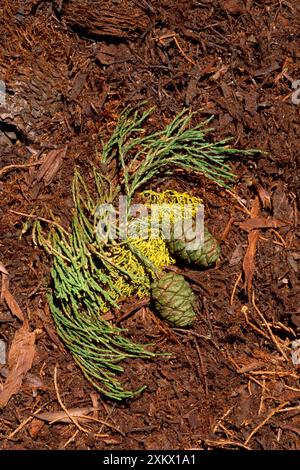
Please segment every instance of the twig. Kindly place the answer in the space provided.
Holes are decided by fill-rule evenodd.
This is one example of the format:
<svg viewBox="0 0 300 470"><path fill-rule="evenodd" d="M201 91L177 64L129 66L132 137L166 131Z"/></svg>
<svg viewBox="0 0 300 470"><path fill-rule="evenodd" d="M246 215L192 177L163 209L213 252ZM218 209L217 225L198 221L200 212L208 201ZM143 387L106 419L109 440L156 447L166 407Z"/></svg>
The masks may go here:
<svg viewBox="0 0 300 470"><path fill-rule="evenodd" d="M106 419L110 418L115 408L115 404L114 403L112 407L110 408L112 409L107 410L107 406L104 401L103 404L103 405L106 411L107 415ZM103 423L99 430L99 433L101 433L104 427L104 425Z"/></svg>
<svg viewBox="0 0 300 470"><path fill-rule="evenodd" d="M191 59L187 56L181 47L178 40L176 35L174 34L173 38L177 47L185 59L194 66L196 66L196 63Z"/></svg>
<svg viewBox="0 0 300 470"><path fill-rule="evenodd" d="M47 404L48 403L46 403L33 413L34 414L30 416L21 423L20 424L18 427L7 436L7 439L10 440L22 429L31 421L33 420L35 415L39 413Z"/></svg>
<svg viewBox="0 0 300 470"><path fill-rule="evenodd" d="M67 235L69 235L69 234L66 229L64 229L61 225L56 222L33 214L29 214L9 209L9 212L29 218L31 218L45 222L49 224L51 224L57 227L61 230Z"/></svg>
<svg viewBox="0 0 300 470"><path fill-rule="evenodd" d="M300 389L298 388L292 387L285 384L284 387L289 390L297 392L300 394Z"/></svg>
<svg viewBox="0 0 300 470"><path fill-rule="evenodd" d="M261 312L256 305L255 300L255 295L253 290L252 295L252 302L253 306L259 315L266 327L270 336L270 337L273 341L277 349L282 355L285 359L287 361L288 361L288 357L287 356L281 347L278 341L274 335L269 325Z"/></svg>
<svg viewBox="0 0 300 470"><path fill-rule="evenodd" d="M226 188L225 191L238 202L241 207L246 214L250 216L251 214L250 210L248 209L242 201L240 197L235 194L235 193L230 190Z"/></svg>
<svg viewBox="0 0 300 470"><path fill-rule="evenodd" d="M219 425L220 430L224 432L227 438L229 439L234 437L234 432L227 429L225 425L221 423Z"/></svg>
<svg viewBox="0 0 300 470"><path fill-rule="evenodd" d="M122 431L117 427L111 424L106 421L90 416L85 415L81 415L80 418L80 419L84 419L100 423L103 426L105 426L119 433L124 437L125 437L125 435L123 431Z"/></svg>
<svg viewBox="0 0 300 470"><path fill-rule="evenodd" d="M204 440L205 443L209 446L215 447L232 446L240 447L247 450L252 450L248 446L242 443L236 441L226 440L213 441L211 440Z"/></svg>
<svg viewBox="0 0 300 470"><path fill-rule="evenodd" d="M196 66L196 63L189 58L185 53L181 47L178 41L177 36L175 32L170 32L172 33L169 33L160 37L159 40L160 43L163 44L163 40L168 39L173 39L177 47L186 60L194 66Z"/></svg>
<svg viewBox="0 0 300 470"><path fill-rule="evenodd" d="M130 316L135 312L140 309L149 305L150 303L150 298L147 298L140 301L134 303L125 307L125 309L123 306L123 310L125 310L125 311L121 317L117 319L116 324L117 325L118 325ZM120 310L121 310L122 313L122 307Z"/></svg>
<svg viewBox="0 0 300 470"><path fill-rule="evenodd" d="M297 337L297 335L293 329L294 328L288 327L280 322L276 322L271 324L273 328L281 330L279 329L281 329L286 332L293 335L296 339ZM269 324L270 326L270 323Z"/></svg>
<svg viewBox="0 0 300 470"><path fill-rule="evenodd" d="M194 336L207 340L211 340L211 336L209 335L202 335L191 330L186 329L182 328L172 328L173 331L180 333L188 333L193 335Z"/></svg>
<svg viewBox="0 0 300 470"><path fill-rule="evenodd" d="M88 433L89 431L81 426L75 418L75 417L70 414L68 410L63 403L60 396L58 388L57 379L57 364L54 369L54 384L58 402L63 410L69 418L78 429L79 430L85 433Z"/></svg>
<svg viewBox="0 0 300 470"><path fill-rule="evenodd" d="M293 377L298 379L300 377L296 374L294 374L289 371L265 371L261 370L263 371L252 371L252 374L257 375L261 375L261 376L265 375L268 376L272 375L280 377Z"/></svg>
<svg viewBox="0 0 300 470"><path fill-rule="evenodd" d="M263 385L261 395L260 404L258 412L258 416L262 416L261 415L263 411L264 406L265 392L266 389L265 384L265 379L263 379Z"/></svg>
<svg viewBox="0 0 300 470"><path fill-rule="evenodd" d="M282 409L278 412L282 413L285 412L299 410L300 412L300 405L296 406L293 406Z"/></svg>
<svg viewBox="0 0 300 470"><path fill-rule="evenodd" d="M76 430L72 435L65 443L63 447L64 448L66 448L69 444L70 443L73 441L79 432L79 429L76 429Z"/></svg>
<svg viewBox="0 0 300 470"><path fill-rule="evenodd" d="M244 444L246 446L248 445L250 441L260 428L264 426L276 413L280 412L280 410L286 406L289 402L284 402L278 407L274 410L272 410L266 418L250 433Z"/></svg>
<svg viewBox="0 0 300 470"><path fill-rule="evenodd" d="M0 178L6 173L12 170L16 169L20 169L27 168L35 166L40 165L43 163L43 160L39 160L39 161L31 163L25 164L14 164L8 165L1 169L0 172Z"/></svg>
<svg viewBox="0 0 300 470"><path fill-rule="evenodd" d="M231 216L224 230L223 231L220 236L220 240L225 241L231 229L231 227L234 221L235 221L235 217L233 217Z"/></svg>
<svg viewBox="0 0 300 470"><path fill-rule="evenodd" d="M213 430L213 434L215 434L220 424L230 413L234 407L235 406L231 406L221 417L221 418L218 419L216 424Z"/></svg>
<svg viewBox="0 0 300 470"><path fill-rule="evenodd" d="M246 375L250 378L248 379L254 382L262 388L266 388L267 391L269 391L269 388L267 387L258 380L255 378L250 374L248 376L248 374Z"/></svg>
<svg viewBox="0 0 300 470"><path fill-rule="evenodd" d="M92 403L93 411L93 416L94 418L98 418L98 413L99 407L98 400L98 396L95 392L91 392L90 395Z"/></svg>
<svg viewBox="0 0 300 470"><path fill-rule="evenodd" d="M286 248L287 244L284 239L276 230L272 228L270 231L276 235L279 240L280 240L283 247Z"/></svg>
<svg viewBox="0 0 300 470"><path fill-rule="evenodd" d="M250 374L243 372L242 368L238 365L236 361L233 359L228 351L226 351L226 353L225 357L233 364L235 368L237 373L241 374L245 374L246 377L253 381L257 384L262 388L263 388L263 384L260 383L257 379L252 376L253 372ZM267 387L266 388L267 390Z"/></svg>
<svg viewBox="0 0 300 470"><path fill-rule="evenodd" d="M248 317L248 307L244 305L241 309L241 312L244 314L245 318L247 324L252 327L255 331L263 336L267 339L270 339L268 335L263 331L259 329L256 325L251 322L250 321Z"/></svg>
<svg viewBox="0 0 300 470"><path fill-rule="evenodd" d="M233 288L230 300L230 305L233 305L234 298L237 287L242 277L242 273L241 271L237 277L236 281Z"/></svg>

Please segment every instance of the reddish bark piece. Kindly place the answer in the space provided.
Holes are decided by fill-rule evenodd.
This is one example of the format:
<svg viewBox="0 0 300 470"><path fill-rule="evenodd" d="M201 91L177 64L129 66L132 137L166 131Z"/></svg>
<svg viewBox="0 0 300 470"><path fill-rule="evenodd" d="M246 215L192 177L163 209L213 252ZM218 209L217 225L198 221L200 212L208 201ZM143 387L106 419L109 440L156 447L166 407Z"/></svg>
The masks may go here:
<svg viewBox="0 0 300 470"><path fill-rule="evenodd" d="M288 223L279 219L278 219L271 217L267 218L262 216L258 217L256 217L248 219L239 224L239 226L242 230L249 231L257 229L270 228L278 228L283 226L288 225Z"/></svg>
<svg viewBox="0 0 300 470"><path fill-rule="evenodd" d="M96 57L99 62L104 65L110 65L114 63L116 54L116 46L113 44L102 44L97 53Z"/></svg>
<svg viewBox="0 0 300 470"><path fill-rule="evenodd" d="M5 297L5 293L8 289L9 285L9 276L5 273L2 271L3 272L2 276L1 291L0 298L1 302L3 301Z"/></svg>
<svg viewBox="0 0 300 470"><path fill-rule="evenodd" d="M259 184L256 184L256 189L260 198L261 203L263 208L271 208L272 204L271 201L271 197L268 191Z"/></svg>
<svg viewBox="0 0 300 470"><path fill-rule="evenodd" d="M93 0L93 3L89 0L70 0L62 5L62 16L68 27L76 30L81 29L87 36L102 37L108 37L121 38L125 37L128 39L139 31L145 31L148 25L149 19L144 10L144 8L135 2L131 1L126 2L126 6L124 9L124 4L119 2L107 2L107 0Z"/></svg>
<svg viewBox="0 0 300 470"><path fill-rule="evenodd" d="M250 298L255 267L255 258L257 243L259 235L259 229L254 229L249 232L248 238L248 246L244 257L243 264L243 270L245 278L244 289L247 291L249 299ZM251 217L248 221L258 218L260 209L260 203L258 197L256 197L253 203L251 211Z"/></svg>
<svg viewBox="0 0 300 470"><path fill-rule="evenodd" d="M36 438L43 427L45 423L42 421L38 419L34 418L30 424L29 431L30 436L34 439Z"/></svg>
<svg viewBox="0 0 300 470"><path fill-rule="evenodd" d="M66 145L63 149L61 148L50 151L45 158L44 161L39 169L35 178L37 182L43 181L46 187L53 181L56 174L60 168L62 164L63 159L66 154L67 147Z"/></svg>
<svg viewBox="0 0 300 470"><path fill-rule="evenodd" d="M241 14L245 12L245 6L243 1L241 0L225 0L227 1L223 1L222 4L223 8L232 14Z"/></svg>
<svg viewBox="0 0 300 470"><path fill-rule="evenodd" d="M255 258L258 236L259 238L259 230L254 230L249 233L248 238L248 245L246 253L244 257L243 264L243 269L245 277L245 282L244 287L247 291L249 299L250 297L255 267Z"/></svg>
<svg viewBox="0 0 300 470"><path fill-rule="evenodd" d="M26 373L30 370L35 354L35 333L29 331L28 323L26 321L20 329L16 332L10 349L8 358L9 372L7 377L3 385L3 388L0 393L0 408L5 407L10 398L19 391Z"/></svg>

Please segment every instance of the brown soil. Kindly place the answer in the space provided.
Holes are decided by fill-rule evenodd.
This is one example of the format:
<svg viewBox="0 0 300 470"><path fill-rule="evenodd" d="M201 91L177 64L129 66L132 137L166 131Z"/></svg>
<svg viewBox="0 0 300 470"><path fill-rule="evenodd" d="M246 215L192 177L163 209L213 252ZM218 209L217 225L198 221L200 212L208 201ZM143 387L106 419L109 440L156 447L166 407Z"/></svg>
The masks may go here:
<svg viewBox="0 0 300 470"><path fill-rule="evenodd" d="M299 198L300 105L292 102L292 81L300 78L300 1L206 0L117 1L99 0L2 0L0 8L0 77L7 85L6 103L0 106L0 230L1 262L9 272L11 291L37 335L34 362L21 387L0 413L0 449L209 449L214 448L299 449L300 419L299 369L291 361L291 343L300 333L299 231L297 202ZM21 237L25 217L12 212L44 214L50 209L66 223L70 218L72 175L76 164L88 179L99 136L109 135L121 110L145 100L157 108L148 128L157 129L185 107L200 111L201 120L214 114L215 140L233 135L236 148L258 148L266 151L261 156L232 160L232 166L239 180L230 193L204 178L171 180L167 187L190 188L205 200L207 224L222 244L222 259L216 268L203 272L185 272L201 301L201 312L193 329L185 332L170 329L145 306L121 322L132 339L156 344L156 349L172 352L175 356L126 364L125 383L130 388L146 384L148 389L134 400L119 405L97 396L56 336L45 296L50 277L50 259L32 244L30 232ZM284 226L259 230L252 288L250 298L244 288L243 260L252 234L241 228L240 223L248 219L255 202L260 200L261 216L284 220ZM68 409L87 407L98 401L98 420L87 424L89 432L81 432L72 424L49 424L30 418L35 411L61 411L53 379L55 364L58 368L57 382L61 399ZM3 301L0 307L0 337L9 347L20 324ZM37 166L14 168L6 166L33 163L50 154L54 158L50 173L42 174ZM0 389L8 370L3 366L0 372Z"/></svg>

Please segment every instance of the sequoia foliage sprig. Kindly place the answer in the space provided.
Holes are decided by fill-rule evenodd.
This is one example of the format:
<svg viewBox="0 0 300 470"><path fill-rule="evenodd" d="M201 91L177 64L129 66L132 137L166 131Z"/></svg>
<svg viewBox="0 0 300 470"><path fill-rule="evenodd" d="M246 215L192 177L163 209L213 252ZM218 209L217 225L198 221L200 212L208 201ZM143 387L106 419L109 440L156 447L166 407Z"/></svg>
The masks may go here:
<svg viewBox="0 0 300 470"><path fill-rule="evenodd" d="M131 397L143 390L129 391L124 389L117 376L123 369L122 360L136 358L152 358L156 355L145 345L137 344L125 337L125 331L104 319L104 314L112 308L118 308L119 300L130 292L139 296L149 291L150 282L163 267L171 260L163 240L159 241L153 257L152 240L133 243L129 240L113 243L101 241L96 235L97 211L98 204L115 202L118 195L125 191L129 208L135 194L156 178L172 176L176 167L191 172L200 172L224 187L235 177L226 161L233 154L251 155L254 151L238 151L228 146L228 139L217 142L209 142L206 135L213 129L207 128L210 119L191 127L191 120L193 115L183 111L161 130L147 134L144 129L144 123L154 110L150 109L141 113L137 110L127 110L122 113L110 138L102 147L99 169L94 169L95 192L92 196L82 176L76 171L73 184L74 211L69 231L60 228L57 220L45 234L45 228L38 219L34 225L33 236L35 243L45 248L53 260L52 272L53 286L49 295L49 303L58 333L88 380L104 395L117 400ZM109 168L113 160L117 160L119 171L119 186L112 188L110 176L101 171L102 166Z"/></svg>

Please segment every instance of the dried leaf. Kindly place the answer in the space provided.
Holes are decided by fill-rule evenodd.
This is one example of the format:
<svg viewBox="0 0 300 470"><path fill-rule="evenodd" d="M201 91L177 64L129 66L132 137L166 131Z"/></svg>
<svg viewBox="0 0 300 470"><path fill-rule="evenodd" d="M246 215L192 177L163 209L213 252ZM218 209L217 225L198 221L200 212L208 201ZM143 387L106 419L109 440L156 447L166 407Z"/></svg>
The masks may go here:
<svg viewBox="0 0 300 470"><path fill-rule="evenodd" d="M101 438L102 442L103 442L108 445L120 445L121 443L120 439L113 438L107 437L109 438L103 437Z"/></svg>
<svg viewBox="0 0 300 470"><path fill-rule="evenodd" d="M65 353L65 349L63 344L58 337L55 332L52 326L48 323L49 321L49 317L51 316L50 311L48 304L46 304L44 308L45 308L46 315L45 316L44 310L38 309L35 310L35 314L42 320L44 328L49 337L52 341L59 349L61 351Z"/></svg>
<svg viewBox="0 0 300 470"><path fill-rule="evenodd" d="M72 422L67 414L63 411L60 411L56 412L46 412L37 414L36 417L37 418L43 421L45 421L49 423L52 423L56 422L68 424ZM68 413L73 417L76 417L79 422L85 420L83 421L88 421L87 415L93 411L94 411L94 408L90 406L91 407L76 408L68 409ZM80 420L81 417L85 417L81 419Z"/></svg>
<svg viewBox="0 0 300 470"><path fill-rule="evenodd" d="M17 302L12 295L9 290L9 276L3 272L2 276L2 280L1 291L0 299L1 301L5 300L10 311L13 315L15 315L22 323L24 320L24 315L22 311Z"/></svg>
<svg viewBox="0 0 300 470"><path fill-rule="evenodd" d="M4 298L6 302L8 307L12 314L18 318L21 322L24 322L24 318L25 318L23 313L17 302L13 296L10 292L10 291L6 289L4 292Z"/></svg>
<svg viewBox="0 0 300 470"><path fill-rule="evenodd" d="M288 223L282 220L271 217L265 218L267 217L259 216L261 217L256 217L248 219L239 224L239 226L242 230L249 231L256 229L271 228L277 228L288 225Z"/></svg>
<svg viewBox="0 0 300 470"><path fill-rule="evenodd" d="M3 389L0 393L0 408L4 407L12 396L18 392L22 384L24 378L26 374L31 368L35 353L35 333L29 331L28 323L24 322L22 326L15 334L9 353L8 359L9 369L9 373L3 385Z"/></svg>
<svg viewBox="0 0 300 470"><path fill-rule="evenodd" d="M254 202L253 200L252 206L250 212L250 214L251 218L255 218L259 216L260 210L260 202L258 197L255 197Z"/></svg>
<svg viewBox="0 0 300 470"><path fill-rule="evenodd" d="M287 424L283 424L285 425L280 425L280 428L286 430L292 431L293 432L299 436L300 436L300 426L295 426Z"/></svg>

